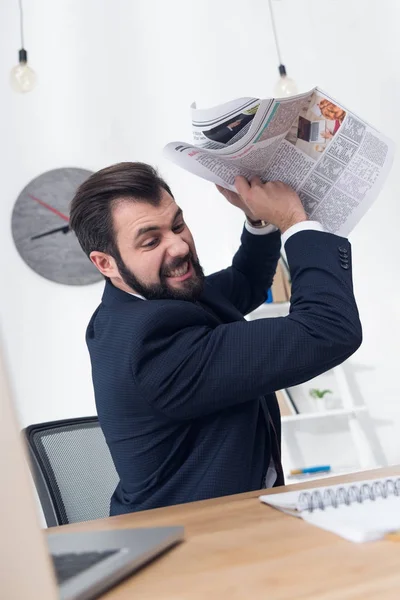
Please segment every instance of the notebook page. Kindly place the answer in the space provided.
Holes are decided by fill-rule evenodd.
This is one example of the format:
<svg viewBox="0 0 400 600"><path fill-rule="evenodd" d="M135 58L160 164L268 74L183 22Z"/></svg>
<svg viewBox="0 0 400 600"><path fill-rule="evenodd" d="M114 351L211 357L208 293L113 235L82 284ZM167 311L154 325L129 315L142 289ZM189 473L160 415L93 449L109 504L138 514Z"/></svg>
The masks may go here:
<svg viewBox="0 0 400 600"><path fill-rule="evenodd" d="M301 517L306 521L318 527L336 534L352 542L364 542L376 540L381 538L387 533L391 531L400 529L400 496L390 496L385 499L380 497L374 501L366 500L361 504L357 502L348 505L340 505L338 508L328 507L324 510L316 510L311 513L307 511L301 512Z"/></svg>
<svg viewBox="0 0 400 600"><path fill-rule="evenodd" d="M329 489L330 490L336 491L340 488L348 489L355 486L355 487L359 488L365 484L370 485L375 482L383 482L388 481L389 478L385 477L386 478L379 478L332 485L328 485L316 488L310 488L289 492L260 496L260 501L275 507L291 514L295 513L300 516L297 511L299 496L304 492L311 494L315 491L319 491L323 495L325 490ZM394 481L398 478L393 476L392 480Z"/></svg>

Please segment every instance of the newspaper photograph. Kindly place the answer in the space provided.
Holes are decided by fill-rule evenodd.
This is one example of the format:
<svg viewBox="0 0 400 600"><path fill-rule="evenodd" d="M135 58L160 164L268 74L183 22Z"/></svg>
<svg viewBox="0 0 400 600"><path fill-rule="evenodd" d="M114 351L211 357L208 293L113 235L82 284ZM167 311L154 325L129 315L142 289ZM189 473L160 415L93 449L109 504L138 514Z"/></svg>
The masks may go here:
<svg viewBox="0 0 400 600"><path fill-rule="evenodd" d="M216 107L216 109L200 110L196 108L195 103L191 105L192 113L192 119L193 137L194 143L208 149L215 149L224 147L233 144L243 137L249 131L253 118L257 111L259 104L259 100L254 98L241 98Z"/></svg>
<svg viewBox="0 0 400 600"><path fill-rule="evenodd" d="M194 174L235 192L234 179L240 174L248 179L258 175L262 181L282 181L297 191L309 218L321 222L327 231L346 237L376 199L390 170L394 153L394 143L318 87L309 92L284 99L271 99L241 98L210 109L199 109L192 104L193 143L173 142L164 147L164 155L178 165Z"/></svg>

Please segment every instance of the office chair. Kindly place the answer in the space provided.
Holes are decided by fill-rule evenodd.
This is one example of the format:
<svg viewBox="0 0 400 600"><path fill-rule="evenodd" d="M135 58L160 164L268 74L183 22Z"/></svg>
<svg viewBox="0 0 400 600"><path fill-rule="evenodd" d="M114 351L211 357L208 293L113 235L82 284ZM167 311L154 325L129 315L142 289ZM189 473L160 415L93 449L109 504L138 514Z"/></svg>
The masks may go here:
<svg viewBox="0 0 400 600"><path fill-rule="evenodd" d="M48 527L82 521L91 520L108 516L111 496L114 491L119 479L97 417L83 417L31 425L22 431L28 444L31 470L46 522Z"/></svg>

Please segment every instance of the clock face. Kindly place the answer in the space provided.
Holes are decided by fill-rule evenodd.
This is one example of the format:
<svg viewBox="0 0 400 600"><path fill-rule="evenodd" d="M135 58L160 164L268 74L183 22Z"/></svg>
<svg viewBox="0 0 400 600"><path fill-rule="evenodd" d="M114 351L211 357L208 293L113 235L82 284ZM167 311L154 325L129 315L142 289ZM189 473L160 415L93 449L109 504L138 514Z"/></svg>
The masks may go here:
<svg viewBox="0 0 400 600"><path fill-rule="evenodd" d="M16 201L12 215L12 233L14 241L20 255L27 265L43 277L59 283L71 285L82 285L94 283L102 280L102 276L85 254L81 248L75 234L69 227L69 206L78 186L82 183L91 175L90 171L77 168L61 168L46 172L32 180L22 191Z"/></svg>

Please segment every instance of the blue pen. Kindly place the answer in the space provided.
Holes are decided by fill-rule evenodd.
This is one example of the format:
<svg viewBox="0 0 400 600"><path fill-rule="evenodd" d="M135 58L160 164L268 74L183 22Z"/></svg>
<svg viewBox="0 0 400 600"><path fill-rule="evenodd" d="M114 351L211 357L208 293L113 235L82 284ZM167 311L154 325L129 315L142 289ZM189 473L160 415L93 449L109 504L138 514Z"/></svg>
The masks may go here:
<svg viewBox="0 0 400 600"><path fill-rule="evenodd" d="M323 465L321 466L317 466L305 468L297 469L292 469L290 472L291 475L305 474L309 474L321 472L329 472L332 468L328 465Z"/></svg>

